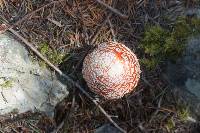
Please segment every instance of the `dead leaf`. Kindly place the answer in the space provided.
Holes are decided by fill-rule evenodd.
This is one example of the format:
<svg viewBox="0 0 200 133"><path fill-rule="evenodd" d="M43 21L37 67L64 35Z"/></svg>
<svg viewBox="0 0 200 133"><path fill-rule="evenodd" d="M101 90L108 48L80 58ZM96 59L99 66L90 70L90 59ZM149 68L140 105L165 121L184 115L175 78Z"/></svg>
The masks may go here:
<svg viewBox="0 0 200 133"><path fill-rule="evenodd" d="M4 32L7 28L7 25L5 24L0 24L0 34Z"/></svg>

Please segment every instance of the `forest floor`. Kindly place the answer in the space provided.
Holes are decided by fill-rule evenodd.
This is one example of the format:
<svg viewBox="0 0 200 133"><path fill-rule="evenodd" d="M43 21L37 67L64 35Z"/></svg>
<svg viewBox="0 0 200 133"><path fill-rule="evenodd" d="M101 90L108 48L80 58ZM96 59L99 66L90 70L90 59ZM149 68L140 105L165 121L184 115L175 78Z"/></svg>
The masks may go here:
<svg viewBox="0 0 200 133"><path fill-rule="evenodd" d="M0 22L6 22L22 36L40 50L43 46L48 45L48 49L52 50L54 54L52 58L47 57L50 61L77 82L91 94L82 78L81 74L82 62L85 56L92 47L106 41L113 40L122 42L137 54L139 59L144 52L140 49L139 45L144 33L145 25L149 24L158 25L165 25L164 15L169 14L172 19L183 13L185 8L195 5L195 1L189 0L176 1L172 0L154 0L150 1L146 0L101 0L107 5L104 5L97 0L60 0L56 1L40 0L0 0ZM159 67L152 71L146 70L144 66L141 66L143 79L141 79L136 89L130 94L118 100L112 101L101 99L99 103L118 125L129 133L139 133L158 132L162 133L169 132L185 133L192 132L195 125L185 121L184 117L188 114L187 109L184 108L174 94L172 88L162 76L163 68ZM88 98L72 85L69 85L71 89L68 97L55 108L55 118L49 118L41 114L32 114L28 112L17 116L13 115L10 117L4 116L0 116L1 128L0 132L50 132L56 129L58 125L63 122L58 132L90 133L102 125L109 122L108 120L94 104ZM41 53L48 57L49 53ZM30 55L35 55L30 49ZM42 61L39 62L44 65Z"/></svg>

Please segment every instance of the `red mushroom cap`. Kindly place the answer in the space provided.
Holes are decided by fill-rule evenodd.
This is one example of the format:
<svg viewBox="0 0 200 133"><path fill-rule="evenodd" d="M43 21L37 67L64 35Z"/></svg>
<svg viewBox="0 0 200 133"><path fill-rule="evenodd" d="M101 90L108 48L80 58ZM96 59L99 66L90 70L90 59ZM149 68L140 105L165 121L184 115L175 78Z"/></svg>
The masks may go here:
<svg viewBox="0 0 200 133"><path fill-rule="evenodd" d="M101 43L97 48L95 48L93 52L89 53L84 60L83 65L82 74L83 72L83 77L87 83L88 87L95 93L104 97L107 99L117 99L122 97L126 94L130 92L136 87L139 80L141 71L140 68L138 60L135 54L128 48L123 44L122 43L112 42Z"/></svg>

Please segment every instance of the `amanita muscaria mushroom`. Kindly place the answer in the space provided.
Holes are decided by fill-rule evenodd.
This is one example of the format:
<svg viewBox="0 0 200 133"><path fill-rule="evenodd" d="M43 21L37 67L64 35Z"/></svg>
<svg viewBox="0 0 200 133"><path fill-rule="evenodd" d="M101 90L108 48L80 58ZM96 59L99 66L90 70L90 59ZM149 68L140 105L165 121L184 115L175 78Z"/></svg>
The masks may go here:
<svg viewBox="0 0 200 133"><path fill-rule="evenodd" d="M95 48L93 52L89 53L84 60L83 65L82 74L83 72L83 77L87 83L88 87L95 93L104 97L107 99L117 99L122 97L126 94L129 93L136 87L140 77L140 72L141 74L139 63L137 58L135 54L128 48L123 44L122 43L114 42L108 42L100 44L97 48Z"/></svg>

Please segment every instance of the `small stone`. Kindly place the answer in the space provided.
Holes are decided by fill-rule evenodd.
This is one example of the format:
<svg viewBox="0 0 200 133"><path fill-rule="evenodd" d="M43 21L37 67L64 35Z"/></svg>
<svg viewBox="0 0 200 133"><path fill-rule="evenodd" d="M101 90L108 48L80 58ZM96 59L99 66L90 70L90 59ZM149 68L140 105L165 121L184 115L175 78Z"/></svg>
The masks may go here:
<svg viewBox="0 0 200 133"><path fill-rule="evenodd" d="M94 133L123 133L120 131L116 128L109 124L104 124L104 125L96 129Z"/></svg>

